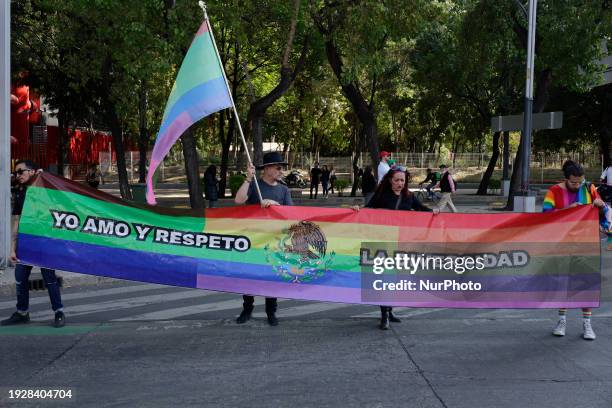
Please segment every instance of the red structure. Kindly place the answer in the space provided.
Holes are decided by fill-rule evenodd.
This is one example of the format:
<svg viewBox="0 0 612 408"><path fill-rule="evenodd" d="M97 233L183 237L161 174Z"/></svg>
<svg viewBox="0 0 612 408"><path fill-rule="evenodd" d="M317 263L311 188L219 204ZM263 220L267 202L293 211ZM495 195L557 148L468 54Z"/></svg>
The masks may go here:
<svg viewBox="0 0 612 408"><path fill-rule="evenodd" d="M44 169L58 164L58 152L60 129L55 126L41 127L40 97L30 90L28 86L13 86L11 92L11 159L15 161L21 159L31 159ZM96 131L92 132L79 129L68 129L68 139L65 144L67 151L66 164L73 168L84 168L89 164L98 162L101 152L111 152L114 161L115 153L112 144L112 134ZM72 171L66 176L74 176L76 172Z"/></svg>

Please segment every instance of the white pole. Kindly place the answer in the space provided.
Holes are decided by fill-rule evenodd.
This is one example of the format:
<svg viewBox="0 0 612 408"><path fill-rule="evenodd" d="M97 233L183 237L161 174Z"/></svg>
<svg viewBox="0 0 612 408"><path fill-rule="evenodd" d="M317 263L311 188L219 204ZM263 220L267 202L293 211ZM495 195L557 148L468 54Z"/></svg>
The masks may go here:
<svg viewBox="0 0 612 408"><path fill-rule="evenodd" d="M3 1L0 6L0 21L2 22L0 30L0 55L2 59L0 63L0 103L0 269L8 268L8 258L10 254L11 238L10 183L10 160L11 156L10 137L10 33L10 1Z"/></svg>
<svg viewBox="0 0 612 408"><path fill-rule="evenodd" d="M226 85L227 91L231 101L234 114L241 138L245 148L245 152L247 156L248 162L253 165L246 140L243 133L240 120L231 91L220 56L217 48L216 43L214 36L208 17L205 4L203 1L199 1L199 5L203 11L205 20L209 30L218 60ZM257 175L255 175L254 180L256 188L260 202L264 201L263 200L257 179Z"/></svg>

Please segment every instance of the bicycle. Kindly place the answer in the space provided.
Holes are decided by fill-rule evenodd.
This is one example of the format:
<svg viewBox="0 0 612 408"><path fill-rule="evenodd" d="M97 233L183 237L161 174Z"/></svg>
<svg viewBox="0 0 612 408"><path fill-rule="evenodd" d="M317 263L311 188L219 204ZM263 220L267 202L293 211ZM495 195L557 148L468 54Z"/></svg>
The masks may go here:
<svg viewBox="0 0 612 408"><path fill-rule="evenodd" d="M416 192L415 195L418 200L423 203L427 201L429 201L433 203L438 203L441 197L441 195L437 192L433 191L433 187L429 193L426 188L422 185L419 185L419 191Z"/></svg>

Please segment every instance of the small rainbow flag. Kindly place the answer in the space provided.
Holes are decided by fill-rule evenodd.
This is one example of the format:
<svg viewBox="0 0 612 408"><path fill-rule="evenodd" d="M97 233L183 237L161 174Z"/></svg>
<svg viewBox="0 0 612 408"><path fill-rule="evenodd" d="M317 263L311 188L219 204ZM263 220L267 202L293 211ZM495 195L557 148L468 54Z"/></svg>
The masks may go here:
<svg viewBox="0 0 612 408"><path fill-rule="evenodd" d="M147 202L152 205L156 203L153 187L153 175L160 164L171 148L185 130L202 118L233 105L232 99L228 89L220 59L217 53L210 27L207 18L202 24L195 37L183 61L166 106L161 126L156 139L151 158L147 176Z"/></svg>

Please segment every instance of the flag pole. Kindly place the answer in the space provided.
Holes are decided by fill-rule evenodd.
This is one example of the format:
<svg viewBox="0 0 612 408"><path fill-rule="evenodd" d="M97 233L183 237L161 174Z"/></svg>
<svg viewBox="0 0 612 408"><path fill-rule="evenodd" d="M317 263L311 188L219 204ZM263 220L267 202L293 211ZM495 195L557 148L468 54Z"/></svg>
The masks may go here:
<svg viewBox="0 0 612 408"><path fill-rule="evenodd" d="M204 1L199 1L198 3L204 14L204 18L211 36L212 41L225 82L227 90L233 109L234 115L245 150L249 164L254 165L251 159L248 146L242 129L240 119L233 98L225 72L215 40L213 31L210 25L207 13L206 6ZM261 192L257 179L257 173L253 177L260 202L260 204L263 200Z"/></svg>

